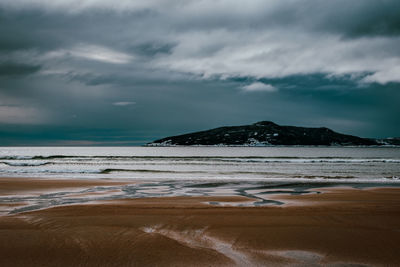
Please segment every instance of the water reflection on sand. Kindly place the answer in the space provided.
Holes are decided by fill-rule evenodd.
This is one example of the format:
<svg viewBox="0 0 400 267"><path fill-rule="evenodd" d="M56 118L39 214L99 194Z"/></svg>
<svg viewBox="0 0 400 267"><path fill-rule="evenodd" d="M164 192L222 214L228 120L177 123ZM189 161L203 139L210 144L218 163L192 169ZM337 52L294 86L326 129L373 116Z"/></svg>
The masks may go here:
<svg viewBox="0 0 400 267"><path fill-rule="evenodd" d="M106 186L91 186L83 188L63 188L40 192L26 192L0 196L0 215L12 214L63 205L79 204L93 202L117 199L146 198L161 197L194 196L240 196L247 197L250 201L238 202L231 202L227 203L212 201L206 204L221 206L248 206L281 205L285 203L273 197L280 194L298 195L305 194L316 194L321 193L315 188L320 188L334 186L339 186L338 184L320 183L271 183L257 181L243 182L218 182L178 181L174 181L136 182L133 184L126 184ZM371 187L375 184L348 184L347 182L346 186L355 187Z"/></svg>

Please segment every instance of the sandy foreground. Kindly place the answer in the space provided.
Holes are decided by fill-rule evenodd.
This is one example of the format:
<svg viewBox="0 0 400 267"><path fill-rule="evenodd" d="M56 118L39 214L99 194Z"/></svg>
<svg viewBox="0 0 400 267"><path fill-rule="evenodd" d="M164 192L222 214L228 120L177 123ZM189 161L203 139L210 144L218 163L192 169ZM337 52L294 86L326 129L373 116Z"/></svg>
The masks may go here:
<svg viewBox="0 0 400 267"><path fill-rule="evenodd" d="M0 266L234 266L356 266L360 265L383 266L400 266L400 188L353 189L349 188L319 189L320 194L292 195L285 194L271 195L271 199L282 201L287 204L280 206L246 207L234 207L236 203L250 201L246 198L238 196L210 197L175 197L114 200L78 205L62 206L0 217ZM0 193L15 194L31 190L37 191L41 188L45 190L58 188L89 186L86 181L75 183L71 181L36 181L32 179L7 179L0 179ZM90 181L93 185L107 183L103 181ZM223 206L210 205L209 202L221 202Z"/></svg>

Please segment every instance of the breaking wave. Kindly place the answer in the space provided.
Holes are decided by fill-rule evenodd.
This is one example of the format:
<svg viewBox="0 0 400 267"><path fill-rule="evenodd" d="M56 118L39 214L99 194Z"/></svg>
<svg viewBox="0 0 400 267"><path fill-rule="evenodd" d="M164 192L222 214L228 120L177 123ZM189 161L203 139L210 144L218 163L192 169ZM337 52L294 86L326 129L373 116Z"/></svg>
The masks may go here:
<svg viewBox="0 0 400 267"><path fill-rule="evenodd" d="M29 160L60 160L83 161L96 161L101 160L118 162L119 161L139 161L143 160L154 161L183 161L181 162L190 161L219 162L258 163L400 163L400 159L394 158L364 158L342 157L233 157L189 156L191 157L183 156L182 157L176 156L96 156L79 156L57 155L53 155L49 156L6 156L0 157L0 160L26 161ZM26 163L8 162L2 161L1 163L13 166L38 166L55 163L49 161L42 163Z"/></svg>
<svg viewBox="0 0 400 267"><path fill-rule="evenodd" d="M52 148L44 147L40 148L3 148L0 152L0 176L7 177L27 177L31 176L42 177L110 178L145 179L186 179L190 180L203 179L233 179L237 180L266 179L279 179L284 181L288 179L323 180L377 180L375 179L397 181L400 176L400 149L368 148L264 148L195 148L191 147L171 148L141 148L137 147L127 148L112 147L102 148Z"/></svg>
<svg viewBox="0 0 400 267"><path fill-rule="evenodd" d="M31 167L42 166L50 164L54 164L51 162L10 162L2 161L1 163L9 166L20 167Z"/></svg>

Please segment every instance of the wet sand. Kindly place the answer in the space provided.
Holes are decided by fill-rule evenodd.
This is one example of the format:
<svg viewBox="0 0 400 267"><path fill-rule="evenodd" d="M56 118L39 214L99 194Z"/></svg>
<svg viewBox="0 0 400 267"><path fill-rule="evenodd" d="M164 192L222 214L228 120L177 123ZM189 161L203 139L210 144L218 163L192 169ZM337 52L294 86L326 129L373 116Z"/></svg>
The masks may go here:
<svg viewBox="0 0 400 267"><path fill-rule="evenodd" d="M352 264L379 266L398 266L400 259L398 251L400 240L400 188L357 189L347 188L326 188L320 190L320 194L291 195L279 194L270 197L288 203L297 203L280 206L247 207L219 206L207 204L211 202L234 203L250 201L245 197L236 196L212 197L175 197L114 200L78 205L62 206L0 217L0 266L230 266L234 265L245 266L314 266L323 265L340 266Z"/></svg>
<svg viewBox="0 0 400 267"><path fill-rule="evenodd" d="M116 181L92 179L93 180L63 179L51 179L29 178L0 178L0 195L7 195L29 193L42 193L48 191L57 191L58 189L73 188L86 188L96 186L108 186L128 184L135 183L121 180Z"/></svg>
<svg viewBox="0 0 400 267"><path fill-rule="evenodd" d="M121 186L136 183L133 181L115 180L111 181L94 179L90 180L58 179L24 178L0 178L0 216L8 214L16 208L21 208L23 209L32 205L38 205L37 198L44 194L53 194L62 193L69 197L80 198L94 196L94 197L103 195L108 196L119 191L114 189L107 190L105 189L100 192L90 192L78 193L81 191L92 189L100 186L106 188L117 186ZM32 200L29 196L37 196L36 201Z"/></svg>

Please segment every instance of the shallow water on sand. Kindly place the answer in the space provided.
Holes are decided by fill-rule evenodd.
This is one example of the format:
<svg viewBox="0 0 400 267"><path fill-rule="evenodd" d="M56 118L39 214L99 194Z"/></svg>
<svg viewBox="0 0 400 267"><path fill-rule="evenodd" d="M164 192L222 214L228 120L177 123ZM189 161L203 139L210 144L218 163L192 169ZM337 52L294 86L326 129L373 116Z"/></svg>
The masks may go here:
<svg viewBox="0 0 400 267"><path fill-rule="evenodd" d="M315 188L321 188L335 186L340 186L340 184L334 183L286 183L278 182L274 183L258 181L206 182L178 180L173 180L169 181L139 182L134 184L95 186L90 186L83 188L57 188L50 190L18 192L10 195L0 195L0 215L13 214L64 205L79 204L110 200L142 198L167 197L181 197L194 196L198 197L209 196L240 196L250 198L243 202L228 202L230 203L212 201L205 204L217 206L237 206L244 207L274 205L281 205L285 203L270 198L271 195L283 194L288 195L319 194L320 192ZM383 184L374 184L346 183L345 186L349 187L360 188L379 186ZM400 184L394 183L384 185L387 186L399 186Z"/></svg>

